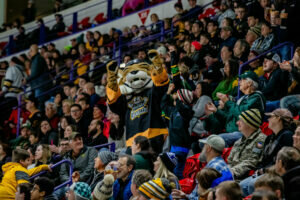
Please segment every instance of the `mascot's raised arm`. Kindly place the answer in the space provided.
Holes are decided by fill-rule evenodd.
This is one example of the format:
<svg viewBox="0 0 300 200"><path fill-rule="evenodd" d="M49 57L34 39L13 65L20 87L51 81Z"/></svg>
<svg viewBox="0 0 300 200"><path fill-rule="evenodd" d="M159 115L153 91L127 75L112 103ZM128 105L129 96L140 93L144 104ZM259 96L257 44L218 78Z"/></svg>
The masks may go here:
<svg viewBox="0 0 300 200"><path fill-rule="evenodd" d="M133 141L136 136L145 136L150 139L152 147L155 152L161 152L164 140L164 135L169 133L164 124L161 114L160 104L162 96L164 95L167 90L169 80L167 72L162 65L163 63L157 52L154 50L149 50L148 55L153 64L149 64L144 62L135 62L127 64L123 70L119 70L118 64L114 61L107 64L107 77L108 83L106 88L109 106L112 111L125 119L126 131L126 146L130 147Z"/></svg>

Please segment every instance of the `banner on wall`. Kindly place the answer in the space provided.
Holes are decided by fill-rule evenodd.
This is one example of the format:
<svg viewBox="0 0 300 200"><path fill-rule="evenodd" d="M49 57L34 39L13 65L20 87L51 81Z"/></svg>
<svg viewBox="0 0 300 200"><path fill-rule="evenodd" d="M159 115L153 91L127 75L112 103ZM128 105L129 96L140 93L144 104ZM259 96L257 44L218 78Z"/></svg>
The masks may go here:
<svg viewBox="0 0 300 200"><path fill-rule="evenodd" d="M146 10L144 10L138 13L138 15L143 25L144 25L149 14L150 10L148 9Z"/></svg>

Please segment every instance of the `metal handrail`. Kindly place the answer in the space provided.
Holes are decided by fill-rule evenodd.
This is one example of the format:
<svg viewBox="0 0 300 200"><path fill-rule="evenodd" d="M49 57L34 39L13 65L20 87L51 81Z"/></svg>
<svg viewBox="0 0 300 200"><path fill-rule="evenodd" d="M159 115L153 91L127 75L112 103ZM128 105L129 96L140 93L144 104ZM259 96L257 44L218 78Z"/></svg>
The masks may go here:
<svg viewBox="0 0 300 200"><path fill-rule="evenodd" d="M254 58L246 62L241 64L239 67L238 78L239 76L240 77L242 70L243 70L244 66L246 66L252 62L256 60L269 53L270 52L272 52L283 47L284 46L289 46L291 51L291 59L293 56L294 48L294 44L291 42L284 42L272 48L271 49L260 54ZM239 100L240 96L240 92L239 87L240 87L238 83L238 95L237 97ZM240 82L240 78L239 79Z"/></svg>
<svg viewBox="0 0 300 200"><path fill-rule="evenodd" d="M95 149L99 149L105 147L111 147L109 148L111 152L115 152L115 145L116 147L115 142L112 142L110 143L99 145L94 146Z"/></svg>
<svg viewBox="0 0 300 200"><path fill-rule="evenodd" d="M67 163L69 166L69 180L68 180L61 184L55 187L55 191L67 185L71 185L72 183L72 179L73 169L74 167L72 162L68 160L63 160L51 166L51 169L56 168L58 166L62 165L63 163ZM48 171L43 171L35 175L30 177L30 180L32 180L39 176L40 176L46 173Z"/></svg>

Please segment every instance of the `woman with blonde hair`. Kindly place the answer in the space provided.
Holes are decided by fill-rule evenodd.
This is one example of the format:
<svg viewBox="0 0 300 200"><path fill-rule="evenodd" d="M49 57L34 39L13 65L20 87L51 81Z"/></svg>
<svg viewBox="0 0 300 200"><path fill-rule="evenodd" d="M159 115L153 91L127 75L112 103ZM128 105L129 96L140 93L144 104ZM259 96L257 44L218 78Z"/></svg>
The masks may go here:
<svg viewBox="0 0 300 200"><path fill-rule="evenodd" d="M43 144L39 144L36 149L35 152L34 157L35 163L29 166L28 168L31 168L36 167L43 164L48 164L50 161L52 153L51 152L49 148L49 145Z"/></svg>
<svg viewBox="0 0 300 200"><path fill-rule="evenodd" d="M165 178L172 182L176 185L176 189L178 189L180 188L178 178L174 175L173 171L176 166L178 162L177 158L175 154L171 152L165 152L167 153L162 153L158 156L156 161L154 163L154 173L155 171L154 179L159 178Z"/></svg>

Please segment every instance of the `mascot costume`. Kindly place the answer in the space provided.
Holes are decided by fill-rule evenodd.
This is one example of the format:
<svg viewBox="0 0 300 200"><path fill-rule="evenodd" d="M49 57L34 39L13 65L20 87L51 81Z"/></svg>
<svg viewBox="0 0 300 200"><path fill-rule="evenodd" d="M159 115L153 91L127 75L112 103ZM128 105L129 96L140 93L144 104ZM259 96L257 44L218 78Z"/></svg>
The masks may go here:
<svg viewBox="0 0 300 200"><path fill-rule="evenodd" d="M162 65L163 63L156 50L150 50L147 55L153 64L149 64L145 62L134 62L127 64L123 70L119 70L116 62L112 61L107 64L107 78L108 82L106 90L107 91L108 103L111 110L113 112L124 118L126 127L126 146L130 147L135 137L140 136L144 136L148 138L154 151L158 153L162 151L164 140L164 135L168 134L168 131L161 116L160 102L162 97L166 93L169 81L168 74Z"/></svg>

